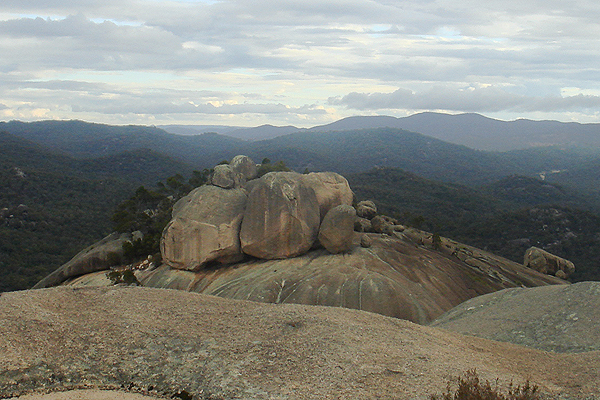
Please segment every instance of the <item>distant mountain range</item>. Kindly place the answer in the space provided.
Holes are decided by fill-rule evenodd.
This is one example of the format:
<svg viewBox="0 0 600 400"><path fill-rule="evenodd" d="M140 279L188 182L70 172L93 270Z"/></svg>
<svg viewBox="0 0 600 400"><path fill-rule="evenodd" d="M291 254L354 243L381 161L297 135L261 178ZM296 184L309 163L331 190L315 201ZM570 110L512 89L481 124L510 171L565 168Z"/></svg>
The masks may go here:
<svg viewBox="0 0 600 400"><path fill-rule="evenodd" d="M44 121L31 123L13 122L0 123L0 130L44 146L49 150L77 158L93 158L114 156L126 151L145 149L159 153L190 165L194 169L208 168L239 154L245 154L259 161L266 157L274 161L283 160L293 169L301 172L307 169L311 171L329 170L342 173L352 173L366 171L374 167L400 168L427 178L469 185L484 184L511 174L534 176L544 171L574 171L585 163L596 159L596 154L552 147L540 147L504 153L480 151L461 145L454 144L418 133L397 128L366 128L359 124L360 129L319 131L314 129L300 131L265 140L247 141L217 133L205 133L197 135L182 135L170 134L160 128L139 126L115 126L87 123L80 121ZM347 119L328 127L341 129L354 120ZM361 118L355 121L367 122L371 120Z"/></svg>
<svg viewBox="0 0 600 400"><path fill-rule="evenodd" d="M416 132L448 142L466 146L476 150L505 151L551 146L586 148L600 148L600 124L565 123L556 121L537 121L522 119L511 121L502 121L471 113L454 115L428 112L401 118L386 116L358 116L345 118L330 124L314 127L307 129L290 126L279 127L267 125L250 128L243 128L231 126L183 125L166 125L160 127L171 133L191 135L209 132L214 132L244 140L252 141L269 139L297 132L308 131L316 132L339 131L388 127Z"/></svg>

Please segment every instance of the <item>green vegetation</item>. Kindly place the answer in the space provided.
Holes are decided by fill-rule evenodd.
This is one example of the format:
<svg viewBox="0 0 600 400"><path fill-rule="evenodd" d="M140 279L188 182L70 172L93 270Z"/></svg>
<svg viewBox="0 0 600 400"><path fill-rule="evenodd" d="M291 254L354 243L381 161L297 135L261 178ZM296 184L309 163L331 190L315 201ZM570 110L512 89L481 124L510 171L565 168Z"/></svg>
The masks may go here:
<svg viewBox="0 0 600 400"><path fill-rule="evenodd" d="M276 172L278 171L289 172L290 170L283 161L279 161L273 164L271 162L269 158L264 158L258 169L257 173L257 177L260 177L270 172Z"/></svg>
<svg viewBox="0 0 600 400"><path fill-rule="evenodd" d="M505 394L499 388L497 379L493 387L489 381L481 382L476 370L469 370L462 376L457 379L455 383L449 381L447 391L441 395L431 395L430 400L536 400L541 399L537 385L531 385L528 380L523 386L510 384ZM456 385L456 389L451 388Z"/></svg>
<svg viewBox="0 0 600 400"><path fill-rule="evenodd" d="M0 292L27 289L71 258L84 248L97 241L112 231L110 216L120 202L126 199L140 185L155 184L157 180L164 179L178 171L187 171L191 169L186 165L151 151L141 150L93 160L79 160L52 152L38 145L5 133L0 133Z"/></svg>
<svg viewBox="0 0 600 400"><path fill-rule="evenodd" d="M110 280L113 285L123 284L128 286L133 285L140 286L141 284L135 276L133 272L129 267L124 269L112 269L106 273L107 278Z"/></svg>

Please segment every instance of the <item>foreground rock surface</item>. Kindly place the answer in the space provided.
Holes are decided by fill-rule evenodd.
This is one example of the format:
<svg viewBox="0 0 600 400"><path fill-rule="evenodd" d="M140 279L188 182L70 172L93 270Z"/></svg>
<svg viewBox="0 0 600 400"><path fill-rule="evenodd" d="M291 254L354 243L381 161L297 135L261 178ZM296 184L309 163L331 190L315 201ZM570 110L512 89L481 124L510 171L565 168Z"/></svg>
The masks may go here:
<svg viewBox="0 0 600 400"><path fill-rule="evenodd" d="M312 251L300 257L278 260L254 260L222 268L192 272L173 269L163 266L151 271L138 271L136 276L144 286L185 290L230 298L262 302L336 306L368 311L420 323L427 323L464 301L476 296L515 286L533 286L566 283L558 278L539 273L509 260L454 242L455 257L416 243L402 234L397 233L393 236L373 234L355 234L352 249L349 253L333 254L324 249ZM88 275L70 282L71 285L107 284L104 273L100 272L93 276ZM366 235L371 241L370 248L361 247L361 235ZM406 231L414 238L421 238L419 231Z"/></svg>
<svg viewBox="0 0 600 400"><path fill-rule="evenodd" d="M600 322L597 317L600 306L600 282L583 282L570 285L562 285L531 288L522 288L508 289L474 298L454 308L436 320L430 325L462 333L522 345L547 351L568 352L600 351Z"/></svg>
<svg viewBox="0 0 600 400"><path fill-rule="evenodd" d="M520 383L528 379L546 393L564 399L592 399L600 389L597 367L600 353L553 354L421 326L405 321L347 309L293 305L275 305L233 300L178 291L143 288L62 288L2 293L0 300L0 397L10 397L33 391L65 390L80 387L124 388L171 398L216 399L426 399L431 394L444 392L448 379L475 367L483 379Z"/></svg>
<svg viewBox="0 0 600 400"><path fill-rule="evenodd" d="M33 393L22 396L9 398L8 400L80 400L148 400L157 399L158 397L126 392L119 390L75 389L77 390L71 390L58 392L44 393Z"/></svg>

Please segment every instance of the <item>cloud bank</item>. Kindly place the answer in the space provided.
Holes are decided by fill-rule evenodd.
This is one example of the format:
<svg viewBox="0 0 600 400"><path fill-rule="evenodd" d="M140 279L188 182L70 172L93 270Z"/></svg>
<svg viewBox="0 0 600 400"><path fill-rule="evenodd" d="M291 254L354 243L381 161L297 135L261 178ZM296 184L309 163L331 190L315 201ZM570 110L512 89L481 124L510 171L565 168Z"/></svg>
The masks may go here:
<svg viewBox="0 0 600 400"><path fill-rule="evenodd" d="M600 57L596 39L600 34L600 3L590 2L491 0L483 4L469 0L393 1L389 0L277 1L224 0L220 1L134 0L107 1L5 0L0 4L0 87L0 119L77 118L109 123L288 124L307 126L327 122L356 113L404 115L419 111L478 112L497 117L552 118L562 120L599 121Z"/></svg>

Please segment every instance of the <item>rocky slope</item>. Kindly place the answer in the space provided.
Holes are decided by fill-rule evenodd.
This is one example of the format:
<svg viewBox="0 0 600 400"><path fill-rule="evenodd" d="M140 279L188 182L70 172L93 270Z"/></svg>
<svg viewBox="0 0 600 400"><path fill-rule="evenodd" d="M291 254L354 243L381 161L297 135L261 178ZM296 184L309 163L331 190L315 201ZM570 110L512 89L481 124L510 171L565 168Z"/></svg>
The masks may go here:
<svg viewBox="0 0 600 400"><path fill-rule="evenodd" d="M500 341L509 342L547 351L562 352L577 352L600 351L600 323L597 318L600 307L600 282L582 282L577 284L527 288L508 289L474 298L461 304L435 320L431 325L456 332Z"/></svg>
<svg viewBox="0 0 600 400"><path fill-rule="evenodd" d="M427 323L459 304L473 297L510 287L531 286L565 283L559 279L533 270L483 251L444 239L445 251L430 248L431 235L420 231L410 229L390 235L371 233L355 233L353 249L345 254L331 254L323 249L311 251L303 256L278 260L252 260L229 266L193 271L178 270L164 265L156 269L135 271L141 284L148 287L179 289L235 299L274 303L289 303L343 307L374 312L419 323ZM104 270L73 279L68 284L77 286L98 285L111 285ZM360 242L365 235L373 242L368 248L361 247Z"/></svg>
<svg viewBox="0 0 600 400"><path fill-rule="evenodd" d="M119 388L173 398L208 399L426 399L430 394L444 391L447 379L474 367L484 379L500 379L500 384L521 383L527 378L545 393L561 399L594 399L600 389L600 379L597 367L600 353L555 354L458 334L361 311L337 308L296 305L278 305L234 300L172 290L125 287L97 288L59 288L3 293L0 298L0 398L36 391L66 390L76 388Z"/></svg>

